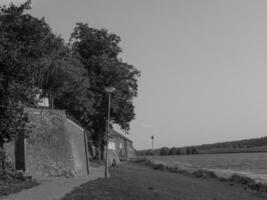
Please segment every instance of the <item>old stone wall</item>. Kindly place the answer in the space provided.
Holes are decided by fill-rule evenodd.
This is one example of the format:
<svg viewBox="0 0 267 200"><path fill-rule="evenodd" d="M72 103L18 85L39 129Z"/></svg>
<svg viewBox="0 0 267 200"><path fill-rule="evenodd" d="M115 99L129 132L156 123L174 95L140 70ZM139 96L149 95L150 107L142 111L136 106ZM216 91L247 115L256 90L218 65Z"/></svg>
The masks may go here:
<svg viewBox="0 0 267 200"><path fill-rule="evenodd" d="M26 110L29 114L30 122L30 126L32 126L32 131L29 137L23 143L19 142L12 142L6 145L6 151L11 161L13 161L14 165L22 164L21 161L20 148L24 146L19 144L24 144L25 158L24 162L26 174L27 173L34 176L46 175L44 176L52 176L85 175L89 173L89 167L88 150L86 147L86 140L84 130L72 121L66 118L65 111L61 110L37 109L27 108Z"/></svg>
<svg viewBox="0 0 267 200"><path fill-rule="evenodd" d="M65 128L66 116L64 110L36 109L26 109L29 113L30 123L34 126L31 133L29 138L26 141L26 172L27 172L33 175L61 175L67 173L74 172L75 166L74 167L72 148L71 150L70 138Z"/></svg>
<svg viewBox="0 0 267 200"><path fill-rule="evenodd" d="M80 175L84 175L89 173L89 164L88 149L86 148L87 138L86 140L86 135L83 129L76 124L72 121L68 119L67 118L65 125L69 139L70 144L71 142L72 153L74 165L75 172Z"/></svg>

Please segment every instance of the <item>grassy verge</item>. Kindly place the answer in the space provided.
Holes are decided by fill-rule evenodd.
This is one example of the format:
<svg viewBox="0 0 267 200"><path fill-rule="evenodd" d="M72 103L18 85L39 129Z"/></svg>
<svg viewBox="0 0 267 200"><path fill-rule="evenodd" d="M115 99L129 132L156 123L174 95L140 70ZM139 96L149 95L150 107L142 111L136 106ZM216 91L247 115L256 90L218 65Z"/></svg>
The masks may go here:
<svg viewBox="0 0 267 200"><path fill-rule="evenodd" d="M90 161L90 166L93 167L98 167L105 166L105 161L101 160L94 160Z"/></svg>
<svg viewBox="0 0 267 200"><path fill-rule="evenodd" d="M40 184L35 181L31 180L30 180L10 179L12 180L1 180L0 183L0 196L8 195L10 194L19 192L24 189L28 189L35 186L39 185Z"/></svg>
<svg viewBox="0 0 267 200"><path fill-rule="evenodd" d="M135 160L131 161L133 162L145 165L157 170L165 171L182 174L199 178L215 178L220 180L224 182L228 182L232 184L239 184L244 185L248 188L252 190L254 190L258 192L262 192L267 193L267 185L263 183L257 182L254 180L252 178L237 174L234 174L227 178L217 175L216 172L212 171L213 170L200 169L192 171L193 170L183 168L179 168L179 166L169 166L163 163L156 163L144 157L143 157L135 159Z"/></svg>

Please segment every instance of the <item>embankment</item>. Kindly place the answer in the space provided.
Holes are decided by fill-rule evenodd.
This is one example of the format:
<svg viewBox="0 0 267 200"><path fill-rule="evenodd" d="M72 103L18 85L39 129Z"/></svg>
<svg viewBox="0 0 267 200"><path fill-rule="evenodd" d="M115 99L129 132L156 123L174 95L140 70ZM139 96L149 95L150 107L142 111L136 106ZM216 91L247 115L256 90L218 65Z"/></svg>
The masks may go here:
<svg viewBox="0 0 267 200"><path fill-rule="evenodd" d="M169 165L163 162L153 160L146 157L138 157L135 159L131 161L133 162L145 165L157 170L166 171L168 171L174 173L178 173L199 178L215 178L225 182L228 182L234 184L241 184L246 186L250 189L256 191L267 193L267 183L265 179L260 179L252 175L240 172L228 170L209 169L205 168L192 168L185 166L173 165Z"/></svg>

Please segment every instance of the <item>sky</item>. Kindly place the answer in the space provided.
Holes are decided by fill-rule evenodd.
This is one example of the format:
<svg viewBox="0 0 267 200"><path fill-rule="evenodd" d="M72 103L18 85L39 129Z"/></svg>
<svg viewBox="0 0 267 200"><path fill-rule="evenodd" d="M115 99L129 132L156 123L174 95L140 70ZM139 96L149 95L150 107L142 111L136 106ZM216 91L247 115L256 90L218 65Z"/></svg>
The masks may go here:
<svg viewBox="0 0 267 200"><path fill-rule="evenodd" d="M155 148L166 146L170 147L174 146L178 147L267 136L267 11L267 1L262 0L135 0L32 0L31 15L38 17L44 17L54 32L61 35L67 42L76 22L88 23L93 28L105 28L121 37L122 41L120 45L124 52L120 55L124 61L133 65L142 72L139 82L138 98L134 99L136 118L132 123L129 138L133 140L135 149L142 149L151 148L151 138L153 134ZM10 0L0 0L0 4L4 4ZM21 0L14 0L14 3L24 2Z"/></svg>

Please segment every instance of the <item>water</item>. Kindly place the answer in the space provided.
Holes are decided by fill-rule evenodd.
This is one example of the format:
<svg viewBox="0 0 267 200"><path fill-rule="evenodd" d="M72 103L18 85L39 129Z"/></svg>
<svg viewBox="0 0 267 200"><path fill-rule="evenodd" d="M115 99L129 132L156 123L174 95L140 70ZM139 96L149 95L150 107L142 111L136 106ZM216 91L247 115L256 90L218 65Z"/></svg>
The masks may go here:
<svg viewBox="0 0 267 200"><path fill-rule="evenodd" d="M190 170L207 169L216 172L220 176L224 177L228 177L234 174L238 174L252 178L259 182L267 183L267 152L259 153L243 153L221 154L206 154L190 155L168 156L152 156L148 158L158 163L163 163L169 166L176 166Z"/></svg>

